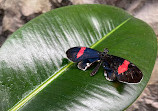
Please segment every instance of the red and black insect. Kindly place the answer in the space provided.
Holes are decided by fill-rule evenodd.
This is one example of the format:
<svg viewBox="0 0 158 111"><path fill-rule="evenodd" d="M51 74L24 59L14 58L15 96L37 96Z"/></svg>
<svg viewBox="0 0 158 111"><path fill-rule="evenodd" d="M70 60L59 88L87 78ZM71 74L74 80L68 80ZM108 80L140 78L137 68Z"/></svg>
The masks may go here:
<svg viewBox="0 0 158 111"><path fill-rule="evenodd" d="M105 76L107 80L112 81L117 80L121 82L130 83L136 83L140 82L143 76L143 75L139 68L132 63L127 60L124 59L116 56L110 55L108 53L108 49L104 49L104 51L102 52L97 51L93 49L85 47L75 47L68 49L66 52L67 56L71 61L75 62L79 62L78 64L78 68L82 70L85 70L93 64L93 63L98 62L97 66L94 68L90 75L92 76L95 75L101 65L102 65L105 70L104 72L104 76Z"/></svg>

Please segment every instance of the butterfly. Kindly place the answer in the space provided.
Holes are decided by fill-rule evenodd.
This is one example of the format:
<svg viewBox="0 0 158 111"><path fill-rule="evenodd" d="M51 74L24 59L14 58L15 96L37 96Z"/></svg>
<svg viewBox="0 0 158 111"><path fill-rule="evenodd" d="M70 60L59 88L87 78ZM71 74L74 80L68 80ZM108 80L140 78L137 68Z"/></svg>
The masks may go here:
<svg viewBox="0 0 158 111"><path fill-rule="evenodd" d="M66 51L67 58L74 62L78 62L78 68L85 71L85 70L93 64L97 62L99 62L89 75L94 76L97 72L98 71L100 66L102 65L104 70L104 76L105 76L107 80L111 81L115 81L116 80L120 82L127 83L139 83L141 80L143 76L143 75L140 69L135 65L129 61L120 57L115 56L111 55L108 54L109 50L107 48L102 52L100 52L96 50L90 48L84 47L72 47Z"/></svg>

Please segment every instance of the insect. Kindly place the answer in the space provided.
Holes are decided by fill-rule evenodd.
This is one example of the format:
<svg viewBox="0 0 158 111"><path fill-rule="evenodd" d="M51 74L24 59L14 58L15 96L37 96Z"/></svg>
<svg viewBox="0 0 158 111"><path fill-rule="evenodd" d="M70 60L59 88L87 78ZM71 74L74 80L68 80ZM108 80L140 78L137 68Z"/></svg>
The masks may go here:
<svg viewBox="0 0 158 111"><path fill-rule="evenodd" d="M66 51L67 56L70 60L74 62L78 62L78 68L82 70L85 70L93 64L93 63L98 62L98 63L91 73L90 75L93 76L96 74L99 69L100 66L102 65L104 69L104 76L105 76L107 80L112 81L118 80L119 82L130 83L136 83L140 82L143 76L143 75L139 68L132 63L127 60L123 59L123 58L111 55L108 54L109 50L105 48L103 52L100 52L96 50L90 48L84 47L72 47Z"/></svg>

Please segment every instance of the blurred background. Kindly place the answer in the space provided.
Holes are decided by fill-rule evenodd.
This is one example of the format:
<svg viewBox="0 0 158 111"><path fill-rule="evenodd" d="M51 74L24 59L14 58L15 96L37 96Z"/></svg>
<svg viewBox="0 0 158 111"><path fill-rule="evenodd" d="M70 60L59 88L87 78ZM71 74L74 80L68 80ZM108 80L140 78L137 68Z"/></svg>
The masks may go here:
<svg viewBox="0 0 158 111"><path fill-rule="evenodd" d="M144 21L150 25L153 29L158 37L158 0L0 0L0 48L4 42L12 33L32 19L41 14L49 11L53 9L62 7L64 6L82 4L103 4L115 6L121 8L125 10L132 15ZM147 86L141 95L135 102L135 103L130 106L129 107L126 111L158 111L158 58L157 58L153 72L149 82Z"/></svg>

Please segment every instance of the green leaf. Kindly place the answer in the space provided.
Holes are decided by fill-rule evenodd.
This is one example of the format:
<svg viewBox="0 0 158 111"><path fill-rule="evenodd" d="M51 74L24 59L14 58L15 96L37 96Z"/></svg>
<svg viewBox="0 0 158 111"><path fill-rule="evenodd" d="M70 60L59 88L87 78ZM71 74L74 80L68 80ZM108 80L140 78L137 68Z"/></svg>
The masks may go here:
<svg viewBox="0 0 158 111"><path fill-rule="evenodd" d="M149 79L155 62L157 51L157 46L156 37L152 29L145 23L133 17L122 10L114 7L96 4L94 5L82 5L70 6L53 10L38 17L32 20L14 33L10 37L3 45L0 50L0 109L3 111L10 109L11 110L41 111L54 110L54 111L61 110L73 110L71 111L84 110L94 111L101 110L122 110L126 108L137 99L137 98L143 90ZM106 80L103 74L103 68L100 68L98 73L94 77L90 77L90 73L93 69L92 67L85 71L79 70L76 66L76 64L67 61L65 51L70 48L75 46L83 46L90 47L99 51L103 51L104 48L108 48L110 54L122 57L132 62L140 68L143 73L143 80L138 84L126 84L115 82L110 82Z"/></svg>

